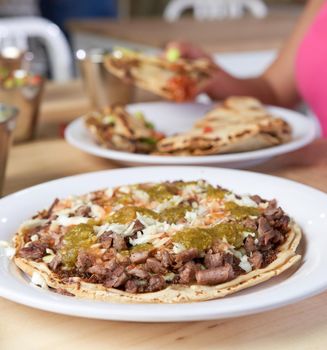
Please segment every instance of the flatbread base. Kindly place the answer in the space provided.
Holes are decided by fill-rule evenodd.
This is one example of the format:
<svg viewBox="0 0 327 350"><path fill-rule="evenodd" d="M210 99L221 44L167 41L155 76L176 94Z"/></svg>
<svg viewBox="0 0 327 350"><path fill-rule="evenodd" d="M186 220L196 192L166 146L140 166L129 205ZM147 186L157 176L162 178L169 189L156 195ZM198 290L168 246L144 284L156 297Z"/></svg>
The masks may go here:
<svg viewBox="0 0 327 350"><path fill-rule="evenodd" d="M111 60L106 60L105 65L108 71L112 74L126 83L130 84L134 84L138 87L144 90L149 91L152 93L169 100L173 98L171 92L166 89L164 83L167 79L167 75L163 70L158 67L150 67L150 73L148 70L144 73L142 69L132 69L133 74L132 75L133 78L126 78L126 74L125 70L117 68L109 61ZM146 73L147 80L141 79Z"/></svg>
<svg viewBox="0 0 327 350"><path fill-rule="evenodd" d="M32 276L34 272L38 272L43 278L48 286L55 289L60 289L69 292L77 297L117 303L183 303L208 300L220 298L250 287L254 286L280 274L295 264L301 259L301 255L296 253L302 235L300 227L292 221L290 231L285 242L281 246L275 260L265 268L254 270L247 274L242 275L228 282L216 286L186 285L172 285L158 292L134 294L111 288L106 288L102 285L83 282L65 283L60 280L57 275L50 270L45 263L41 263L27 260L23 258L15 257L14 261L18 267L28 275ZM22 234L18 233L14 240L16 251L23 243L23 238Z"/></svg>
<svg viewBox="0 0 327 350"><path fill-rule="evenodd" d="M177 72L171 67L175 65L160 57L152 56L134 52L130 57L126 56L119 59L111 55L106 56L104 60L104 64L108 72L125 82L136 86L159 96L165 99L172 100L176 100L176 95L174 89L168 88L167 83L174 77L188 77L193 81L192 86L196 92L201 90L206 84L212 74L216 71L217 67L207 59L200 59L189 61L179 58L178 63L184 68L182 72ZM181 102L192 98L195 96L187 96L177 101Z"/></svg>
<svg viewBox="0 0 327 350"><path fill-rule="evenodd" d="M158 149L157 154L176 155L182 154L185 155L204 155L223 154L241 152L245 152L272 147L289 141L291 138L291 133L283 133L283 127L285 124L279 119L272 119L271 121L259 124L245 125L242 132L237 131L232 131L230 126L228 129L220 129L218 135L214 134L210 136L204 136L198 131L172 136L165 138L158 143ZM242 125L239 123L238 128Z"/></svg>
<svg viewBox="0 0 327 350"><path fill-rule="evenodd" d="M230 97L221 104L214 108L197 121L189 131L166 137L157 144L157 149L156 154L169 155L209 155L251 151L275 146L290 141L292 134L291 129L288 123L282 119L272 116L257 99L248 97Z"/></svg>

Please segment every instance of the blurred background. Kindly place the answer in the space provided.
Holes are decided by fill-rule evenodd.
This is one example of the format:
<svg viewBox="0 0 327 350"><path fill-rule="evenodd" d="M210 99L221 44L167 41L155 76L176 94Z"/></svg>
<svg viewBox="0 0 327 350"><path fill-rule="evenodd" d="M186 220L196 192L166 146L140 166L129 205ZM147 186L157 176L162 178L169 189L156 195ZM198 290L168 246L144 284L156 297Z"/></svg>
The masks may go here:
<svg viewBox="0 0 327 350"><path fill-rule="evenodd" d="M240 69L237 57L222 55L216 57L217 61L235 74L245 76L260 72L273 58L282 38L287 35L305 0L268 0L264 2L260 0L193 0L186 1L180 0L26 0L0 0L0 47L2 51L9 46L14 46L23 51L28 51L29 66L35 72L56 80L68 80L77 75L72 53L78 49L103 48L110 49L113 45L120 44L143 49L151 49L165 46L165 41L175 39L192 40L194 34L195 44L203 44L204 48L214 54L221 52L235 52L242 51L243 67L247 66L246 62L250 57L243 52L254 49L264 51L252 57L258 71L250 70L250 63L247 69ZM272 28L267 21L266 37L268 41L266 45L254 45L263 37L256 26L244 37L243 29L248 30L240 19L251 17L259 21L266 17L274 23ZM233 23L222 32L212 33L211 26L199 33L186 22L192 18L199 22L228 21L233 19ZM45 19L58 26L59 32L47 26L48 22L38 22L39 19ZM161 22L152 22L160 19L172 25L163 26ZM177 27L172 24L178 22L184 22L185 26ZM131 26L126 28L126 22L131 22ZM116 23L115 27L105 26ZM158 36L157 42L152 38ZM223 35L226 40L220 40ZM140 21L144 23L143 29Z"/></svg>
<svg viewBox="0 0 327 350"><path fill-rule="evenodd" d="M176 40L189 42L206 50L223 69L237 77L244 78L261 74L274 59L293 28L303 8L305 1L297 0L118 0L0 0L0 142L0 193L11 135L17 150L31 147L32 158L42 154L44 149L48 150L53 139L53 154L62 154L66 152L61 150L65 128L72 121L91 110L98 109L110 104L157 101L159 97L120 81L106 70L103 61L106 52L117 46L140 50L150 53L159 53L171 41ZM201 93L199 100L207 102L209 97ZM39 149L34 151L33 144Z"/></svg>
<svg viewBox="0 0 327 350"><path fill-rule="evenodd" d="M113 103L127 103L158 100L156 96L118 81L107 72L103 64L104 53L118 46L140 50L150 53L158 53L172 40L187 41L207 51L222 68L237 77L249 77L261 74L274 59L293 27L304 6L305 1L299 0L118 0L0 0L0 102L16 107L19 111L14 136L14 142L24 142L40 138L63 136L63 131L68 122L91 109L97 109ZM200 95L199 100L203 102L209 101L207 95Z"/></svg>

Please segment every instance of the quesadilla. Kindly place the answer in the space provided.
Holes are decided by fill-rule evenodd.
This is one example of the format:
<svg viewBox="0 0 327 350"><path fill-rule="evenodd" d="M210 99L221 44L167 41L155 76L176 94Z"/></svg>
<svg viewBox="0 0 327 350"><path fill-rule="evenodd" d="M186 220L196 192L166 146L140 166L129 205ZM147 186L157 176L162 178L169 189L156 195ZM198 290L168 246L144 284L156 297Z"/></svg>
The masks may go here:
<svg viewBox="0 0 327 350"><path fill-rule="evenodd" d="M149 91L164 98L180 102L193 99L198 91L205 85L217 68L210 60L204 59L190 60L179 58L172 62L165 57L153 56L125 49L116 49L105 57L104 63L108 71L114 75L145 90Z"/></svg>
<svg viewBox="0 0 327 350"><path fill-rule="evenodd" d="M280 118L272 116L269 112L258 100L248 97L230 97L220 105L210 111L195 123L191 130L165 138L157 144L157 152L160 154L175 155L208 155L226 153L250 151L278 145L286 142L291 139L291 129L288 123Z"/></svg>
<svg viewBox="0 0 327 350"><path fill-rule="evenodd" d="M105 108L101 111L96 111L88 113L84 119L86 126L93 136L96 142L106 148L134 153L150 153L156 150L156 144L164 135L155 130L153 124L144 117L143 113L139 112L132 114L128 112L124 107L117 105Z"/></svg>
<svg viewBox="0 0 327 350"><path fill-rule="evenodd" d="M263 282L293 266L301 257L296 251L301 238L301 229L277 204L276 200L266 200L256 195L237 195L230 191L202 180L135 184L104 189L79 196L72 196L65 199L56 199L49 208L41 211L21 225L14 239L15 252L14 261L19 268L31 277L33 283L55 292L71 296L124 303L175 303L216 299Z"/></svg>

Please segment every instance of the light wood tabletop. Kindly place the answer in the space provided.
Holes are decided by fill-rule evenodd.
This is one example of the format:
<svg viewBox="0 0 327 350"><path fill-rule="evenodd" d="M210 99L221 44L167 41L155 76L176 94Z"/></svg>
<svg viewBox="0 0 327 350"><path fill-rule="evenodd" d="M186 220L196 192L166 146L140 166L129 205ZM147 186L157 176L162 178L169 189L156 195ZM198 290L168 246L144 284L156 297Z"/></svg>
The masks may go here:
<svg viewBox="0 0 327 350"><path fill-rule="evenodd" d="M170 348L187 349L286 349L326 349L327 339L327 292L308 299L276 310L255 315L231 319L201 322L156 324L115 322L86 319L61 315L37 310L0 298L0 349L48 350L77 349L166 349ZM120 167L119 164L89 155L67 144L64 140L57 137L50 126L57 127L58 123L65 123L89 108L87 100L83 95L79 82L74 82L63 92L62 87L50 86L47 91L45 101L42 107L42 114L39 132L43 133L42 138L30 143L16 145L12 147L9 160L5 190L7 194L41 182L79 173ZM327 140L318 140L303 149L287 155L280 156L251 170L280 176L301 182L327 192ZM55 96L65 96L56 100ZM70 103L66 100L72 99Z"/></svg>
<svg viewBox="0 0 327 350"><path fill-rule="evenodd" d="M167 22L160 18L142 18L127 20L116 20L104 19L88 20L84 19L71 21L68 25L68 28L73 37L84 37L94 48L94 43L101 42L97 40L106 38L111 40L112 45L123 44L142 45L148 47L163 48L168 41L175 40L186 40L202 47L209 52L256 50L279 48L292 29L303 7L301 6L283 6L270 8L268 16L264 20L247 16L243 18L218 21L197 21L191 18L183 18L175 23ZM77 40L79 44L84 42Z"/></svg>

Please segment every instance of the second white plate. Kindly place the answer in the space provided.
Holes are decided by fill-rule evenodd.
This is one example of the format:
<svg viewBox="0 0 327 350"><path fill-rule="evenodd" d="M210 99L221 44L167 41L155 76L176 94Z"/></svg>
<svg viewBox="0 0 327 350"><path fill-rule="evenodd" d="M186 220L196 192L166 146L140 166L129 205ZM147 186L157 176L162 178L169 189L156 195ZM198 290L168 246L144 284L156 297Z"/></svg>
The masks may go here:
<svg viewBox="0 0 327 350"><path fill-rule="evenodd" d="M97 156L114 160L130 165L215 165L238 168L247 167L257 164L275 156L293 151L302 147L310 143L315 137L315 124L313 120L294 111L289 110L277 107L267 107L272 114L280 117L287 121L292 127L292 140L285 144L255 151L216 155L202 156L161 156L138 154L124 152L106 149L97 144L91 136L85 126L82 117L78 118L69 125L66 130L65 135L66 140L74 146L86 152ZM170 135L190 129L194 122L212 108L212 105L197 103L187 103L179 104L168 102L153 102L149 103L144 103L132 104L127 107L131 112L142 111L146 117L150 121L156 126L156 129L168 135Z"/></svg>

